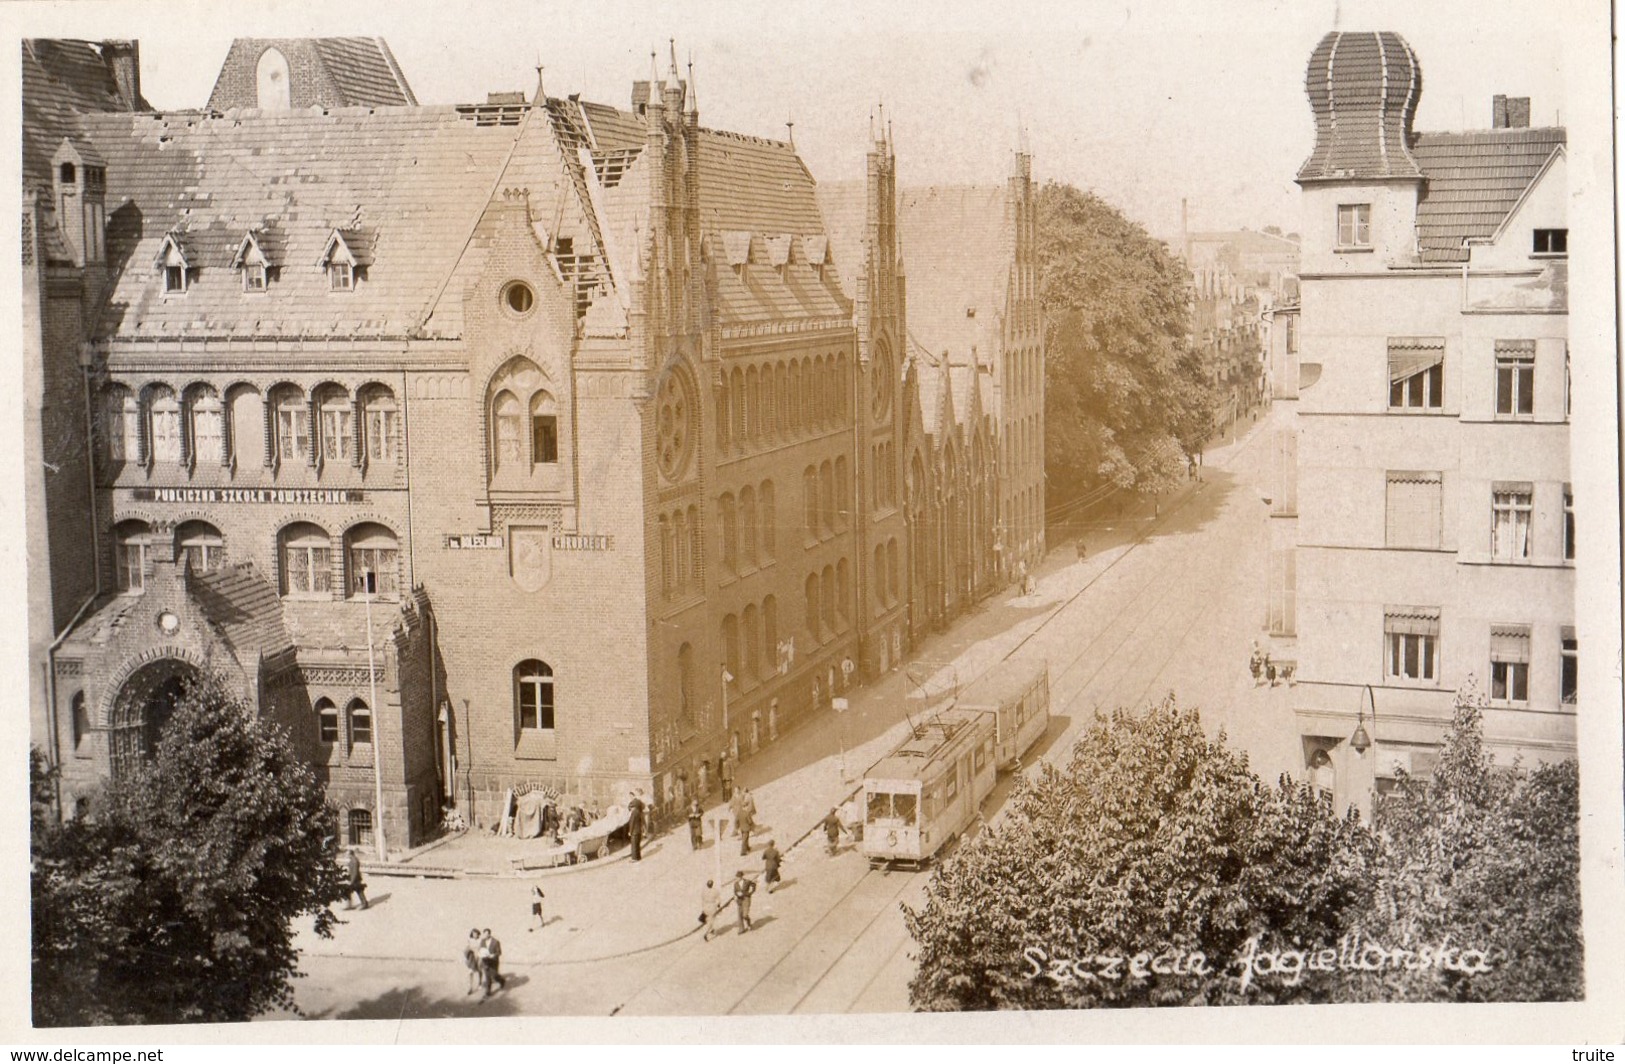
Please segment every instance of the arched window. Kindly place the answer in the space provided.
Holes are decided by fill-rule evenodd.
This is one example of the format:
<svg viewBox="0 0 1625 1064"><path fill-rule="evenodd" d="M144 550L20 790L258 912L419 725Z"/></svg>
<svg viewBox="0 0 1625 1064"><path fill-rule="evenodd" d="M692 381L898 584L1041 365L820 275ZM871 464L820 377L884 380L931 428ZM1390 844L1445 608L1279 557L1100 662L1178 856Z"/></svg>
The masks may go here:
<svg viewBox="0 0 1625 1064"><path fill-rule="evenodd" d="M337 707L330 699L323 697L316 702L314 708L317 719L318 742L322 744L329 745L338 743L340 738L340 715Z"/></svg>
<svg viewBox="0 0 1625 1064"><path fill-rule="evenodd" d="M520 732L539 730L552 730L556 727L555 710L554 676L552 668L543 661L531 659L520 663L514 670L516 724Z"/></svg>
<svg viewBox="0 0 1625 1064"><path fill-rule="evenodd" d="M717 443L719 450L726 452L731 446L732 421L731 394L726 382L716 389L717 420Z"/></svg>
<svg viewBox="0 0 1625 1064"><path fill-rule="evenodd" d="M304 395L295 388L283 388L276 393L274 401L275 435L278 460L283 464L307 463L313 455L311 437L310 412Z"/></svg>
<svg viewBox="0 0 1625 1064"><path fill-rule="evenodd" d="M754 489L747 485L741 491L739 499L739 525L741 546L740 561L743 568L755 568L758 563L758 514Z"/></svg>
<svg viewBox="0 0 1625 1064"><path fill-rule="evenodd" d="M737 571L738 563L738 533L735 501L731 494L724 494L719 500L719 512L722 559L724 566L731 571Z"/></svg>
<svg viewBox="0 0 1625 1064"><path fill-rule="evenodd" d="M194 573L208 572L220 569L224 563L223 538L217 528L201 520L183 523L177 530L175 536L175 562L188 565Z"/></svg>
<svg viewBox="0 0 1625 1064"><path fill-rule="evenodd" d="M731 409L733 418L732 435L734 446L739 449L747 446L749 442L747 431L750 415L746 408L745 381L744 374L736 368L730 375Z"/></svg>
<svg viewBox="0 0 1625 1064"><path fill-rule="evenodd" d="M515 395L507 391L502 391L495 398L492 409L493 441L492 448L495 470L502 471L518 469L522 461L522 419L520 402Z"/></svg>
<svg viewBox="0 0 1625 1064"><path fill-rule="evenodd" d="M373 723L371 710L365 701L356 698L349 705L347 714L349 727L349 743L352 748L359 745L371 745L373 741Z"/></svg>
<svg viewBox="0 0 1625 1064"><path fill-rule="evenodd" d="M691 538L692 506L687 510L679 510L674 514L673 547L675 562L674 591L685 592L691 581L695 580L696 564L694 552L694 544Z"/></svg>
<svg viewBox="0 0 1625 1064"><path fill-rule="evenodd" d="M726 671L733 677L732 684L736 689L741 678L740 643L738 618L733 614L728 614L722 619L721 628L724 650L724 663Z"/></svg>
<svg viewBox="0 0 1625 1064"><path fill-rule="evenodd" d="M891 601L895 602L899 596L898 577L899 567L898 542L896 538L890 538L886 545L886 553L887 563L886 567L887 587Z"/></svg>
<svg viewBox="0 0 1625 1064"><path fill-rule="evenodd" d="M222 462L224 454L223 407L218 394L211 386L203 385L192 390L189 403L193 459L198 462L217 465Z"/></svg>
<svg viewBox="0 0 1625 1064"><path fill-rule="evenodd" d="M836 506L836 517L838 524L842 526L846 524L851 499L848 460L844 454L836 458L834 469L834 495Z"/></svg>
<svg viewBox="0 0 1625 1064"><path fill-rule="evenodd" d="M763 435L763 408L761 403L760 382L757 366L752 366L747 369L745 390L747 398L746 403L748 422L746 429L746 438L753 445L760 445Z"/></svg>
<svg viewBox="0 0 1625 1064"><path fill-rule="evenodd" d="M366 392L363 399L364 417L365 454L369 464L391 465L397 461L398 410L392 392L382 387L373 387Z"/></svg>
<svg viewBox="0 0 1625 1064"><path fill-rule="evenodd" d="M349 396L337 388L328 387L321 391L318 402L321 436L322 454L325 461L332 463L347 463L355 458L353 409Z"/></svg>
<svg viewBox="0 0 1625 1064"><path fill-rule="evenodd" d="M558 463L558 428L557 407L551 394L542 390L532 397L530 408L531 440L531 455L533 464L540 465Z"/></svg>
<svg viewBox="0 0 1625 1064"><path fill-rule="evenodd" d="M801 360L794 360L790 367L790 380L788 400L789 404L788 418L791 430L799 435L804 429L804 390L802 364Z"/></svg>
<svg viewBox="0 0 1625 1064"><path fill-rule="evenodd" d="M660 557L661 584L663 596L670 598L677 583L675 564L672 523L666 514L660 514L658 518L658 526Z"/></svg>
<svg viewBox="0 0 1625 1064"><path fill-rule="evenodd" d="M887 578L886 573L887 560L883 544L875 544L872 574L874 603L876 612L880 612L884 607L887 601L886 596Z"/></svg>
<svg viewBox="0 0 1625 1064"><path fill-rule="evenodd" d="M779 635L776 596L770 595L764 599L762 607L763 642L767 671L769 675L776 673L779 659L778 650Z"/></svg>
<svg viewBox="0 0 1625 1064"><path fill-rule="evenodd" d="M182 456L180 418L180 406L173 391L163 386L156 386L147 393L151 428L152 457L155 462L178 463Z"/></svg>
<svg viewBox="0 0 1625 1064"><path fill-rule="evenodd" d="M804 497L804 529L808 539L816 539L818 530L820 509L819 502L819 490L817 470L809 465L804 471L803 477Z"/></svg>
<svg viewBox="0 0 1625 1064"><path fill-rule="evenodd" d="M680 723L687 728L693 728L695 723L694 716L695 705L694 694L694 673L693 650L691 644L685 643L678 648L678 715Z"/></svg>
<svg viewBox="0 0 1625 1064"><path fill-rule="evenodd" d="M838 504L835 488L835 482L832 463L827 460L820 464L819 473L819 494L821 505L820 515L822 528L832 533L836 527L836 509Z"/></svg>
<svg viewBox="0 0 1625 1064"><path fill-rule="evenodd" d="M103 404L104 431L110 459L115 462L139 461L141 455L139 407L135 397L127 388L115 387L105 392Z"/></svg>
<svg viewBox="0 0 1625 1064"><path fill-rule="evenodd" d="M836 571L836 589L838 614L843 623L850 619L850 594L851 590L850 573L850 566L847 558L843 557L838 560Z"/></svg>
<svg viewBox="0 0 1625 1064"><path fill-rule="evenodd" d="M804 623L810 637L815 644L819 641L821 611L819 602L820 594L819 578L817 573L812 573L806 578L804 591L805 597L805 612Z"/></svg>
<svg viewBox="0 0 1625 1064"><path fill-rule="evenodd" d="M744 675L754 681L762 676L761 666L760 625L759 609L752 604L745 607L742 616L742 621L744 648Z"/></svg>
<svg viewBox="0 0 1625 1064"><path fill-rule="evenodd" d="M73 748L76 756L89 756L89 739L91 728L86 695L82 692L76 692L71 699L71 720Z"/></svg>
<svg viewBox="0 0 1625 1064"><path fill-rule="evenodd" d="M323 595L331 593L332 558L331 540L326 531L313 524L299 523L288 526L282 533L280 553L281 559L282 592L286 595Z"/></svg>
<svg viewBox="0 0 1625 1064"><path fill-rule="evenodd" d="M398 593L399 555L397 538L387 527L373 522L354 526L346 535L347 584L351 597L368 594L367 575L370 571L375 575L372 594L393 597Z"/></svg>
<svg viewBox="0 0 1625 1064"><path fill-rule="evenodd" d="M762 555L764 562L772 561L776 554L776 492L773 480L765 480L760 484L759 499Z"/></svg>
<svg viewBox="0 0 1625 1064"><path fill-rule="evenodd" d="M144 576L150 539L150 528L145 522L132 520L119 523L115 528L115 564L117 584L119 592L138 592L144 590Z"/></svg>
<svg viewBox="0 0 1625 1064"><path fill-rule="evenodd" d="M373 839L373 824L371 811L364 809L353 809L348 812L347 820L348 836L348 845L356 847L364 847L372 845Z"/></svg>
<svg viewBox="0 0 1625 1064"><path fill-rule="evenodd" d="M257 93L257 107L262 110L285 110L291 108L291 90L288 60L277 48L269 48L259 56L256 73Z"/></svg>
<svg viewBox="0 0 1625 1064"><path fill-rule="evenodd" d="M765 439L771 439L777 430L776 369L774 364L770 363L762 367L761 374L762 389L761 394L761 412L762 434Z"/></svg>
<svg viewBox="0 0 1625 1064"><path fill-rule="evenodd" d="M229 387L226 394L226 420L225 431L226 461L240 463L246 460L255 464L261 464L265 458L265 417L269 414L259 393L252 385L239 384Z"/></svg>
<svg viewBox="0 0 1625 1064"><path fill-rule="evenodd" d="M832 633L836 628L835 618L836 592L834 567L826 565L822 570L820 591L822 631Z"/></svg>

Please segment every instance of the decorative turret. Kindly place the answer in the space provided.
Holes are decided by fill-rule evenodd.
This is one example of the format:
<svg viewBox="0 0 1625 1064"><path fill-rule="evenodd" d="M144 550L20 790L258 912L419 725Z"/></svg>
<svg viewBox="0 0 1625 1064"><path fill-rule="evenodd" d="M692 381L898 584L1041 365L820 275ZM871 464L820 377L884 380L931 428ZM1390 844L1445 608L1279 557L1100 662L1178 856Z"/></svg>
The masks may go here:
<svg viewBox="0 0 1625 1064"><path fill-rule="evenodd" d="M1411 151L1413 120L1422 88L1421 66L1405 39L1392 32L1329 32L1319 43L1308 62L1306 89L1316 121L1316 139L1313 151L1297 175L1297 181L1415 179L1423 176Z"/></svg>

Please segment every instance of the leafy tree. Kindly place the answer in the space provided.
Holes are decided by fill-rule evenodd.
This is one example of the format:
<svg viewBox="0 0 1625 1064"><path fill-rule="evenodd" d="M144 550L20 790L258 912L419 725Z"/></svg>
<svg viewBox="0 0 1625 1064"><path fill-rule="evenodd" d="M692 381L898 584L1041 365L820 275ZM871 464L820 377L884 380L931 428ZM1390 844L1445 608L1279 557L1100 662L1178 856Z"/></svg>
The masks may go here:
<svg viewBox="0 0 1625 1064"><path fill-rule="evenodd" d="M1068 185L1050 182L1038 194L1040 287L1046 319L1046 465L1052 493L1067 498L1107 482L1148 495L1173 488L1184 478L1186 457L1199 449L1211 427L1217 396L1208 356L1191 346L1186 270L1167 248L1100 198Z"/></svg>
<svg viewBox="0 0 1625 1064"><path fill-rule="evenodd" d="M1454 719L1432 776L1425 780L1402 776L1398 789L1379 804L1375 822L1384 842L1374 903L1365 922L1371 937L1395 944L1485 950L1488 971L1458 971L1436 966L1420 972L1386 971L1356 987L1354 996L1370 999L1430 1001L1547 1001L1579 999L1583 992L1583 946L1580 923L1578 770L1573 759L1527 771L1518 765L1499 769L1484 748L1482 732L1483 693L1470 681L1455 701Z"/></svg>
<svg viewBox="0 0 1625 1064"><path fill-rule="evenodd" d="M295 758L282 732L264 721L214 679L189 686L169 716L152 759L106 788L92 816L61 823L45 812L35 815L32 850L34 1019L40 1025L243 1021L272 1007L293 1008L291 980L298 972L292 920L313 915L317 933L328 936L336 919L328 907L343 895L333 816L312 770ZM48 779L36 764L36 790Z"/></svg>
<svg viewBox="0 0 1625 1064"><path fill-rule="evenodd" d="M1233 962L1254 941L1312 946L1336 942L1366 904L1376 840L1355 817L1340 818L1308 787L1285 779L1268 787L1249 771L1246 758L1204 735L1197 712L1178 708L1171 697L1139 714L1123 710L1094 720L1063 771L1044 763L1034 777L1017 780L1002 824L983 831L938 867L919 910L904 908L907 925L918 946L918 970L910 989L914 1007L927 1010L1046 1008L1330 1000L1328 979L1260 979L1245 987ZM1059 958L1078 962L1092 976L1054 979L1050 964Z"/></svg>

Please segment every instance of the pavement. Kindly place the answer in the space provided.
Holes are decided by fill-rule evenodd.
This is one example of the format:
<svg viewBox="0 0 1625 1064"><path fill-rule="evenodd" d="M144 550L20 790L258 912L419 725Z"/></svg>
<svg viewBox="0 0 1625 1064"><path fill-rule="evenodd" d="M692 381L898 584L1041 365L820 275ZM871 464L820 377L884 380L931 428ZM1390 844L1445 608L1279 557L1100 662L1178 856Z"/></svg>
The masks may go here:
<svg viewBox="0 0 1625 1064"><path fill-rule="evenodd" d="M738 869L760 874L760 852L771 837L785 854L784 877L803 894L824 889L819 876L801 876L809 861L828 862L818 822L854 792L866 768L896 746L921 708L919 679L932 688L969 683L1011 653L1055 653L1051 679L1075 634L1039 630L1060 609L1108 575L1134 545L1156 537L1177 513L1188 524L1214 485L1192 480L1154 503L1141 503L1088 523L1088 558L1078 561L1071 539L1053 542L1030 595L1005 588L915 649L913 664L849 692L847 712L825 711L739 765L735 783L753 791L759 822L750 854L741 854L737 837L716 841L718 805L708 809L704 845L691 849L686 824L648 839L641 861L631 862L624 847L599 860L565 869L513 875L512 859L541 844L470 833L418 851L405 861L369 871L371 909L337 913L344 920L329 940L306 930L295 943L310 963L298 995L309 1016L486 1015L522 1007L504 994L487 1005L468 993L460 954L470 929L490 927L504 945L504 968L513 973L515 990L535 979L551 1004L565 1011L594 1012L605 988L568 990L640 962L668 964L666 947L699 938L699 893L709 877L724 887ZM1249 691L1245 646L1257 623L1251 617L1222 635L1240 645L1220 652L1236 658L1235 677L1215 693L1215 727L1237 725L1228 718L1255 719L1260 741L1280 742L1280 724L1291 719L1286 686ZM1207 449L1208 480L1224 477L1224 465L1268 423L1267 415L1232 444ZM546 891L545 926L531 929L530 888L537 883ZM411 969L430 973L431 1000L422 985L401 989L399 976ZM638 1000L633 1011L664 1011L681 998L663 996ZM774 921L771 901L758 891L758 913ZM861 856L846 850L836 861L861 865ZM1170 534L1160 548L1178 554L1178 537ZM766 949L743 935L739 949ZM1263 761L1291 760L1285 749ZM874 888L889 897L902 886L887 886ZM733 939L730 909L722 929Z"/></svg>

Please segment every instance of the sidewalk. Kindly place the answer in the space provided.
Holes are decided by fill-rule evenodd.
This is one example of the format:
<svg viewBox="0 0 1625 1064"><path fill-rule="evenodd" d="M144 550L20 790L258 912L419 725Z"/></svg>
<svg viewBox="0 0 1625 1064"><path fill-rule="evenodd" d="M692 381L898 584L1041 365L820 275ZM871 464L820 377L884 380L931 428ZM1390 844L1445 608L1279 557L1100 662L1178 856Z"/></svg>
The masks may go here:
<svg viewBox="0 0 1625 1064"><path fill-rule="evenodd" d="M576 965L647 952L699 933L699 894L709 877L724 889L738 868L759 875L761 851L772 837L785 855L784 876L795 878L799 861L825 860L818 825L825 814L855 793L867 768L896 746L924 705L904 666L871 683L848 691L849 710L839 714L827 709L738 766L736 784L751 789L759 812L750 854L741 856L737 838L715 839L720 803L707 808L704 846L691 850L686 823L647 840L642 861L633 864L625 847L589 863L550 871L515 874L510 860L541 844L475 834L462 836L369 871L373 910L338 914L347 921L330 941L303 933L299 946L311 954L419 960L443 964L458 957L470 926L492 927L504 943L507 964L514 969ZM1035 571L1037 589L1029 596L1009 587L988 597L945 632L928 637L910 659L939 666L927 685L969 684L1015 649L1061 606L1209 486L1192 480L1155 503L1141 502L1090 530L1089 557L1079 562L1069 539L1054 547ZM1233 454L1269 423L1267 415L1232 443L1208 449L1206 467L1221 472ZM548 925L540 932L528 931L530 885L540 883L547 895ZM396 878L425 875L464 877L424 879Z"/></svg>

